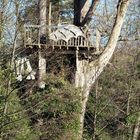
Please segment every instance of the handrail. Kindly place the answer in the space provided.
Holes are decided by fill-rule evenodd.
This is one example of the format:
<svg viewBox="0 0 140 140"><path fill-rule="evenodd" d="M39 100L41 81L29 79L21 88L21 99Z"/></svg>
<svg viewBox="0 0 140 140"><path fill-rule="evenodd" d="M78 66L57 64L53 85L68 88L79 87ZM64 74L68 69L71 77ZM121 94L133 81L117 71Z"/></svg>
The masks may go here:
<svg viewBox="0 0 140 140"><path fill-rule="evenodd" d="M25 28L38 28L46 26L44 27L48 28L59 28L66 27L67 24L63 24L53 25L29 25L25 24L24 27Z"/></svg>
<svg viewBox="0 0 140 140"><path fill-rule="evenodd" d="M41 46L42 44L41 45L40 38L40 28L43 26L41 25L24 25L25 31L24 44L25 48L27 46ZM70 45L68 41L65 45L65 42L62 41L58 42L53 41L53 42L51 41L50 43L50 41L46 43L49 43L50 46L57 46L55 47L59 46L74 47L86 47L93 48L96 46L93 46L87 38L75 38L75 40L71 40L69 41L73 43L71 44ZM56 27L56 29L61 28L67 26L65 25L57 25L59 26L52 25L50 26L46 25L42 25L44 26L50 27L55 29ZM42 45L47 45L48 44L44 44Z"/></svg>

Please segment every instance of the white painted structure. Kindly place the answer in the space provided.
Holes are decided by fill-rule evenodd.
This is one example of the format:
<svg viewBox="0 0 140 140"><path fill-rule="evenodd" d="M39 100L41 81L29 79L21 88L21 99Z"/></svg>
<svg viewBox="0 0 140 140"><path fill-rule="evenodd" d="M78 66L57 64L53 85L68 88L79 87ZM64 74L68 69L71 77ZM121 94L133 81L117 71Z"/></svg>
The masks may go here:
<svg viewBox="0 0 140 140"><path fill-rule="evenodd" d="M36 74L34 70L33 72L33 70L30 63L29 59L28 59L25 57L19 57L15 59L15 72L16 78L18 81L22 81L24 78L28 80L35 80L35 76Z"/></svg>

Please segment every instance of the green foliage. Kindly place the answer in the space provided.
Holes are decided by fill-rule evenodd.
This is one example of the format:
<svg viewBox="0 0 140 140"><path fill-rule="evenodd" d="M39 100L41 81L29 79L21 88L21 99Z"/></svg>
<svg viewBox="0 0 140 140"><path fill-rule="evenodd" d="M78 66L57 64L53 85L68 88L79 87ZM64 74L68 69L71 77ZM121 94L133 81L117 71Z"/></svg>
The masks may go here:
<svg viewBox="0 0 140 140"><path fill-rule="evenodd" d="M26 114L24 114L24 109L20 102L20 99L17 94L18 92L18 90L13 86L8 87L8 83L10 79L10 70L8 69L9 68L5 69L2 67L0 70L0 135L1 133L0 138L4 140L25 140L29 139L29 140L33 139L37 138L35 133L37 132L33 131L32 131L29 124L30 124L30 120ZM15 82L14 77L11 77L11 83L13 83ZM8 66L3 66L5 67L6 67ZM4 78L7 77L7 79ZM30 136L30 139L29 138Z"/></svg>
<svg viewBox="0 0 140 140"><path fill-rule="evenodd" d="M95 85L90 95L87 107L86 117L85 124L85 129L86 129L84 134L85 139L92 139L94 134L99 139L107 140L122 139L127 139L132 136L133 129L132 129L134 125L135 125L139 114L138 115L139 109L139 101L140 93L139 95L140 88L139 67L140 61L139 56L139 52L136 52L133 56L129 55L129 50L124 50L127 52L123 57L121 52L117 52L115 55L114 59L112 61L112 65L107 67L98 80L98 85ZM136 50L131 49L131 53ZM95 88L97 88L97 93L95 93ZM94 119L96 114L96 122ZM129 103L128 105L128 101L129 99ZM94 127L94 123L96 124ZM130 100L129 98L130 95Z"/></svg>
<svg viewBox="0 0 140 140"><path fill-rule="evenodd" d="M136 122L139 115L139 112L136 113L132 114L130 114L126 119L127 123L130 125L134 125Z"/></svg>
<svg viewBox="0 0 140 140"><path fill-rule="evenodd" d="M24 104L25 109L28 109L28 114L32 121L31 120L31 125L35 127L38 130L40 130L40 138L45 139L58 140L62 139L75 140L78 134L79 126L79 117L81 109L81 105L80 103L81 99L79 95L80 90L75 89L72 84L71 84L67 81L61 77L50 74L50 76L48 73L46 80L46 88L42 91L37 91L36 89L34 90L32 95L29 95L26 99L22 99L22 104Z"/></svg>

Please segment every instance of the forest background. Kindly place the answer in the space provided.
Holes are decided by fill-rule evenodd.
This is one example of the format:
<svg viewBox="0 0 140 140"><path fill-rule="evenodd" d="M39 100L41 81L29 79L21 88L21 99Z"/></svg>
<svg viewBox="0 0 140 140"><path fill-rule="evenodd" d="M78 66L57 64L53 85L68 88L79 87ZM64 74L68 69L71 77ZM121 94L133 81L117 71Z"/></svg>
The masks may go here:
<svg viewBox="0 0 140 140"><path fill-rule="evenodd" d="M35 88L35 82L26 83L26 80L19 84L17 82L13 73L13 65L15 53L23 45L24 25L36 25L39 23L38 12L38 0L2 0L0 3L0 139L3 140L64 140L77 140L77 135L79 128L78 117L80 110L80 104L79 89L75 89L74 85L66 79L73 68L69 67L69 62L68 57L63 57L60 55L52 56L48 61L47 69L46 88L42 90ZM132 140L130 139L137 140L140 138L140 9L140 0L132 0L129 6L114 55L102 74L101 74L92 88L86 110L84 125L83 139L88 140ZM95 31L97 27L100 30L101 34L101 43L100 47L104 49L109 38L115 17L117 2L116 0L101 0L97 7L93 17L89 25L89 28L92 35L92 39L95 44ZM52 0L52 25L66 23L70 24L73 23L73 2L70 0L64 1ZM32 56L32 59L36 59L36 57Z"/></svg>

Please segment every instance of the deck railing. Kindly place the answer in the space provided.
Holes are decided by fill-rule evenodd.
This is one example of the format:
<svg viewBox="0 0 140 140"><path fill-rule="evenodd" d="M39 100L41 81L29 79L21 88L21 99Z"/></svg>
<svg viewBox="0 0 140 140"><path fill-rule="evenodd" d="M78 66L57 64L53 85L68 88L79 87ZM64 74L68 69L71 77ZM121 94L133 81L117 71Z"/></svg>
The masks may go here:
<svg viewBox="0 0 140 140"><path fill-rule="evenodd" d="M47 39L46 43L42 42L40 36L40 30L41 26L39 25L26 25L25 27L24 44L25 47L30 46L36 46L40 47L44 45L52 47L54 49L55 47L59 47L61 49L62 47L66 47L67 49L71 47L76 47L78 48L83 47L90 48L94 48L94 47L90 42L88 39L88 38L81 36L76 37L78 38L74 38L74 37L67 41L67 42L63 40L58 40L56 43L54 40L50 40L46 32L46 41ZM61 26L50 26L52 27L47 26L47 28L51 28L51 30L52 32L58 29ZM63 24L61 27L62 28Z"/></svg>

